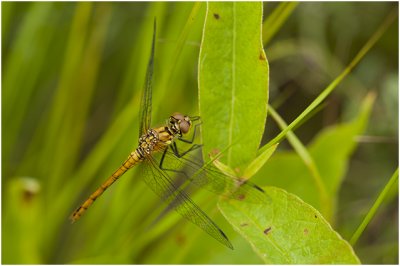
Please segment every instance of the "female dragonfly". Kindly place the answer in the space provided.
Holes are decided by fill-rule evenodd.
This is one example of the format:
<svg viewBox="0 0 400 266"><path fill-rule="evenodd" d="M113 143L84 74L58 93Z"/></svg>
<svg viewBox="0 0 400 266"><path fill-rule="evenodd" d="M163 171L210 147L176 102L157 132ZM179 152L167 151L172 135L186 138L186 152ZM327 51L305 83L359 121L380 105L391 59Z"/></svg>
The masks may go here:
<svg viewBox="0 0 400 266"><path fill-rule="evenodd" d="M146 79L141 102L139 135L138 148L131 152L128 158L96 191L92 193L86 201L74 211L70 218L74 222L80 218L99 196L128 170L136 165L140 164L140 176L155 193L173 209L185 218L199 227L224 245L232 249L233 247L226 235L189 197L183 190L173 183L169 173L180 174L193 184L207 189L219 195L223 194L239 200L245 199L255 202L261 202L265 192L254 184L242 181L236 177L224 175L220 172L210 163L204 164L188 157L196 150L201 150L201 145L193 144L196 130L200 124L200 118L175 113L168 119L166 125L155 128L150 128L152 99L152 82L155 41L155 22L151 53L147 68ZM181 153L178 150L177 141L185 142L192 145L189 149ZM190 131L194 131L191 139L184 138ZM153 155L162 154L159 160ZM168 160L173 163L166 164ZM187 170L182 172L183 168Z"/></svg>

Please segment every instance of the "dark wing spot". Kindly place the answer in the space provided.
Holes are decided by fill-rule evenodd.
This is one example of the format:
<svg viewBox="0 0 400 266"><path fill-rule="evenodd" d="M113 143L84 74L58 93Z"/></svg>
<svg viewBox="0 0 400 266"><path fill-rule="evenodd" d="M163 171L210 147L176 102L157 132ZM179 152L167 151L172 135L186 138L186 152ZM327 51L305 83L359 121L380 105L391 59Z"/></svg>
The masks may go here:
<svg viewBox="0 0 400 266"><path fill-rule="evenodd" d="M214 14L214 18L218 20L220 17L218 13L214 13L213 16Z"/></svg>
<svg viewBox="0 0 400 266"><path fill-rule="evenodd" d="M269 227L267 228L263 231L266 236L271 230L271 227Z"/></svg>
<svg viewBox="0 0 400 266"><path fill-rule="evenodd" d="M261 192L265 193L265 191L260 187L256 185L253 186L253 187Z"/></svg>

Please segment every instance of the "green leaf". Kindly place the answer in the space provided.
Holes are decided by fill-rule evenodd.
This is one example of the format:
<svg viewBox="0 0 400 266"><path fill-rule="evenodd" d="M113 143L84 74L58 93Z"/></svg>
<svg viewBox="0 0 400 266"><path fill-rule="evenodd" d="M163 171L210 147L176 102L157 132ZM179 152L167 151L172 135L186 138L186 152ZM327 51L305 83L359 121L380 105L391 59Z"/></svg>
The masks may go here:
<svg viewBox="0 0 400 266"><path fill-rule="evenodd" d="M354 120L350 122L330 127L322 131L312 142L307 148L315 163L330 198L335 199L339 188L344 176L350 158L352 153L356 147L355 137L363 132L367 124L374 99L374 95L368 94L362 105L360 112ZM264 183L282 188L300 197L305 201L321 211L321 200L319 196L319 189L310 171L297 153L293 152L277 152L257 175L258 181L262 178ZM335 200L331 200L333 205Z"/></svg>
<svg viewBox="0 0 400 266"><path fill-rule="evenodd" d="M199 61L199 108L203 123L202 130L202 137L204 145L204 155L209 154L210 150L217 149L222 150L227 147L231 147L222 159L225 163L233 168L244 167L255 158L263 134L267 112L268 90L268 65L261 41L262 2L209 2L207 8L207 12Z"/></svg>
<svg viewBox="0 0 400 266"><path fill-rule="evenodd" d="M264 189L272 200L272 205L266 206L246 203L232 200L219 202L219 208L225 217L243 237L247 239L259 256L263 259L265 263L274 264L351 264L360 263L351 246L336 233L318 211L293 194L288 193L281 189L272 187L268 187Z"/></svg>
<svg viewBox="0 0 400 266"><path fill-rule="evenodd" d="M275 144L263 152L254 159L245 170L243 174L243 178L245 179L249 179L250 178L257 173L260 169L269 159L275 151L277 147L280 144L276 143L278 144Z"/></svg>

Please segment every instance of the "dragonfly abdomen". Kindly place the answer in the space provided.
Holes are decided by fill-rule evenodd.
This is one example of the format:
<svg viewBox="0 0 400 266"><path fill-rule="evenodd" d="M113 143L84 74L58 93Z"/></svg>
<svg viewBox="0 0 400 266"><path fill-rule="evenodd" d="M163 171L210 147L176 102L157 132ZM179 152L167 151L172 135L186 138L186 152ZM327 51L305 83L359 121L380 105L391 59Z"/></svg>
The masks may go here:
<svg viewBox="0 0 400 266"><path fill-rule="evenodd" d="M130 154L128 158L110 177L94 192L90 196L71 216L71 219L73 222L79 219L88 208L93 204L95 200L103 194L105 190L109 187L124 174L127 170L131 168L140 162L144 159L138 152L139 148Z"/></svg>
<svg viewBox="0 0 400 266"><path fill-rule="evenodd" d="M154 152L159 151L171 142L174 136L170 131L168 127L162 127L160 128L147 130L149 131L140 137L139 141L139 145L137 149L133 151L121 166L99 187L96 191L92 193L88 199L71 215L71 219L73 222L79 219L88 208L92 205L95 200L103 194L105 190L109 187L125 173L126 171L142 161L149 155Z"/></svg>

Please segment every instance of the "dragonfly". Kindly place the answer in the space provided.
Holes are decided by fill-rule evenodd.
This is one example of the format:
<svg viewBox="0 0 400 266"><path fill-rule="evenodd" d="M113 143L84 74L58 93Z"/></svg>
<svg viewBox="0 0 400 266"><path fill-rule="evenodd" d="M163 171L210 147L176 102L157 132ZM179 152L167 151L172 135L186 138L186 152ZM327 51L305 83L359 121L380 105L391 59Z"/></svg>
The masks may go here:
<svg viewBox="0 0 400 266"><path fill-rule="evenodd" d="M175 113L168 118L165 125L150 129L151 121L152 99L152 85L156 31L156 23L154 22L153 36L150 57L147 67L145 83L140 106L139 118L140 118L138 146L114 173L73 212L70 218L73 222L77 221L96 200L116 181L127 171L133 167L139 164L139 177L160 197L162 201L168 204L168 208L174 210L189 221L196 225L228 248L233 249L231 242L226 235L206 213L200 209L182 188L173 182L172 173L182 176L192 184L215 193L239 200L246 199L250 202L263 202L265 194L263 189L254 184L236 177L220 172L211 162L205 163L195 157L194 152L201 150L202 145L193 143L201 122L200 116L191 116ZM183 142L191 147L181 153L178 148L177 142ZM187 137L190 131L193 131L192 138Z"/></svg>

